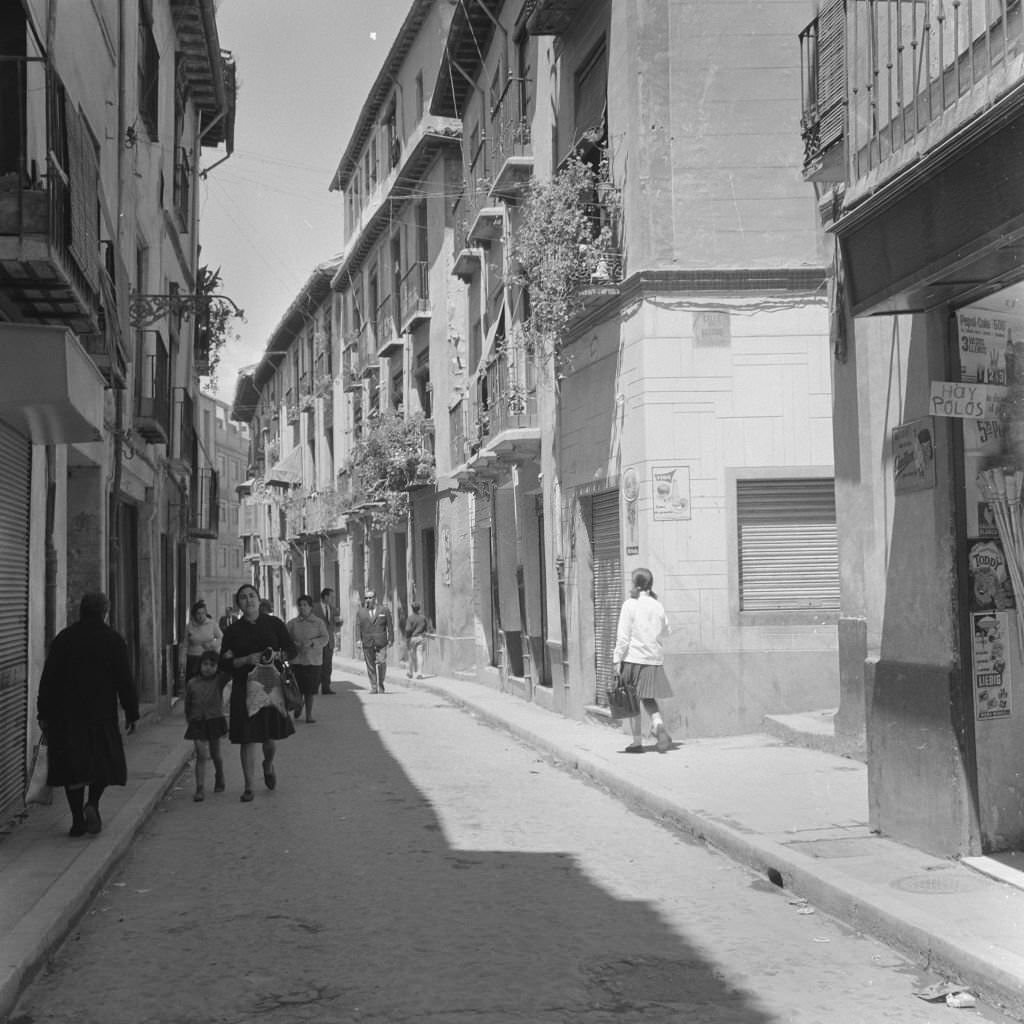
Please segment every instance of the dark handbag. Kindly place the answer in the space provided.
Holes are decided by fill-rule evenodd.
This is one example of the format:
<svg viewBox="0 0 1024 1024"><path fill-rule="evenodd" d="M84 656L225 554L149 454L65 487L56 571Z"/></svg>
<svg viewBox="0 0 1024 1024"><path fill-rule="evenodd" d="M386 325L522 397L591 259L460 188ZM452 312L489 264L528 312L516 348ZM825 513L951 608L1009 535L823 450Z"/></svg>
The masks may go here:
<svg viewBox="0 0 1024 1024"><path fill-rule="evenodd" d="M641 704L634 684L623 679L621 675L616 677L616 685L608 694L609 707L612 718L616 720L633 718L640 714Z"/></svg>
<svg viewBox="0 0 1024 1024"><path fill-rule="evenodd" d="M293 713L302 709L304 705L304 699L291 667L286 661L281 672L281 688L286 710Z"/></svg>

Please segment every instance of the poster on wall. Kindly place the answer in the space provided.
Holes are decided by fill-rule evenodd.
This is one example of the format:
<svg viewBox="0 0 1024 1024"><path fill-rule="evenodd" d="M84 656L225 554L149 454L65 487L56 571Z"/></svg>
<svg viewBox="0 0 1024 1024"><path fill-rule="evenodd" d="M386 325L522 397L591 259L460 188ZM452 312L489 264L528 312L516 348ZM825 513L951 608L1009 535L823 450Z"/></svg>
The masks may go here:
<svg viewBox="0 0 1024 1024"><path fill-rule="evenodd" d="M628 467L622 475L621 491L625 507L625 519L626 525L625 550L626 556L639 555L638 530L638 519L639 475L635 467Z"/></svg>
<svg viewBox="0 0 1024 1024"><path fill-rule="evenodd" d="M895 492L899 494L935 488L934 424L930 416L895 427L892 432L892 444Z"/></svg>
<svg viewBox="0 0 1024 1024"><path fill-rule="evenodd" d="M957 312L958 335L962 382L1002 386L1024 382L1024 318L1010 317L975 307L966 307ZM1003 424L997 419L980 419L966 422L964 426L964 441L966 450L994 454L1001 452L1003 442Z"/></svg>
<svg viewBox="0 0 1024 1024"><path fill-rule="evenodd" d="M655 521L691 520L690 475L689 466L652 466L653 517Z"/></svg>
<svg viewBox="0 0 1024 1024"><path fill-rule="evenodd" d="M1007 654L1009 638L1010 616L1008 612L973 612L971 617L973 680L975 696L976 717L978 721L1011 717L1011 680Z"/></svg>
<svg viewBox="0 0 1024 1024"><path fill-rule="evenodd" d="M1014 610L1015 600L1001 542L997 538L970 540L967 560L970 585L969 611L973 612Z"/></svg>

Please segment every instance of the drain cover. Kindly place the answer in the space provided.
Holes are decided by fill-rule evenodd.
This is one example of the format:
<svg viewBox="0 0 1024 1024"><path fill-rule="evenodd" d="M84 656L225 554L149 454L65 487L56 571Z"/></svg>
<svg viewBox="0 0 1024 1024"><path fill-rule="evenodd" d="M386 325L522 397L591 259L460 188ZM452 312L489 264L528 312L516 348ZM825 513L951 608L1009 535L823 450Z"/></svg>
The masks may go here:
<svg viewBox="0 0 1024 1024"><path fill-rule="evenodd" d="M982 881L952 872L940 872L932 874L907 876L890 882L892 887L909 893L943 895L975 891L983 886Z"/></svg>

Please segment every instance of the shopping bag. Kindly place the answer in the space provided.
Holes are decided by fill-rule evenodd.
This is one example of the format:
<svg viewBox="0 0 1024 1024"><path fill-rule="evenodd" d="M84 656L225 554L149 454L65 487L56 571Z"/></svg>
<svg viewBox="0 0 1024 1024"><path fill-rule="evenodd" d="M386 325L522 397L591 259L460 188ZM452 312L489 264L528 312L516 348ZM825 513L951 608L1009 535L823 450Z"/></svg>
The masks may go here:
<svg viewBox="0 0 1024 1024"><path fill-rule="evenodd" d="M48 749L45 737L41 737L34 747L28 785L25 796L25 804L37 804L47 806L51 804L53 799L53 788L47 784L48 766Z"/></svg>
<svg viewBox="0 0 1024 1024"><path fill-rule="evenodd" d="M281 676L281 688L286 710L291 713L301 710L304 706L303 695L290 665L286 661Z"/></svg>
<svg viewBox="0 0 1024 1024"><path fill-rule="evenodd" d="M609 707L612 718L616 720L633 718L640 714L641 707L635 686L619 677L615 686L608 694Z"/></svg>

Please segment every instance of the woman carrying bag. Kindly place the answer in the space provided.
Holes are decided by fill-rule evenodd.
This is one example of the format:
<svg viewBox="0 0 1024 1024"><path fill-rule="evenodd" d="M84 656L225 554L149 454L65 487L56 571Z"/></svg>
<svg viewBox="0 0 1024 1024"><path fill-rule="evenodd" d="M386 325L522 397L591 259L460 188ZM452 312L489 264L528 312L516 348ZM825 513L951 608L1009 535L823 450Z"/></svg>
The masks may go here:
<svg viewBox="0 0 1024 1024"><path fill-rule="evenodd" d="M673 744L662 720L657 699L671 697L673 693L663 668L664 658L662 639L669 631L665 610L652 590L653 574L647 568L637 568L632 575L632 589L620 612L613 658L613 669L620 682L633 686L644 709L649 714L658 752L664 754ZM628 753L643 753L641 717L638 713L630 719L633 742L624 750Z"/></svg>

